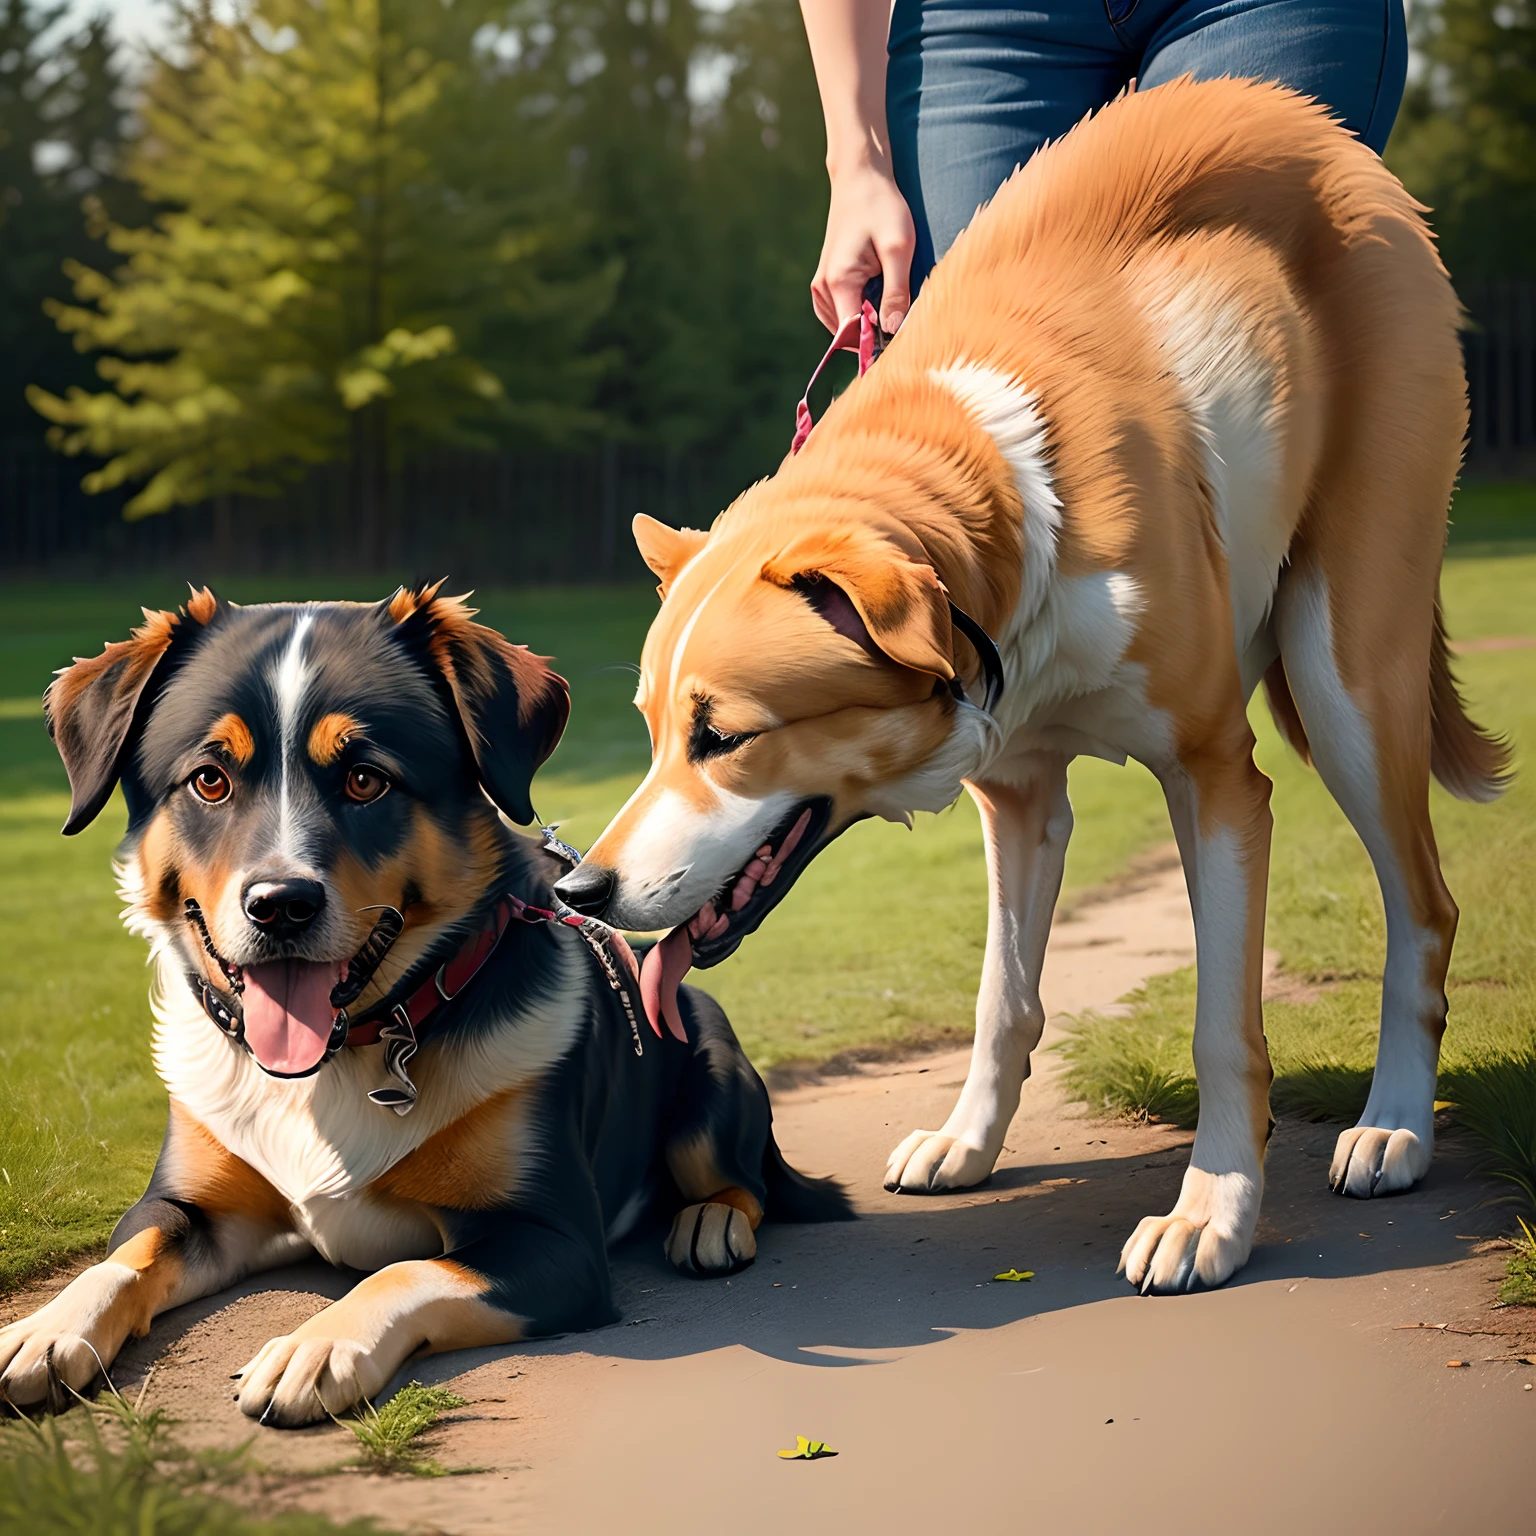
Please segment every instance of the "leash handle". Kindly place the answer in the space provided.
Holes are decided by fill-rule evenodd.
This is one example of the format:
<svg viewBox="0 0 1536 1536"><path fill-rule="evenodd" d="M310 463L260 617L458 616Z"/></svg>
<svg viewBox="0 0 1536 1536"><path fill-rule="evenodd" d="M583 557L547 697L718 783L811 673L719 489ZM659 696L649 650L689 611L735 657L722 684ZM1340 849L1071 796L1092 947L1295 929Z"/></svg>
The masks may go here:
<svg viewBox="0 0 1536 1536"><path fill-rule="evenodd" d="M798 453L810 434L816 419L811 403L811 396L832 358L840 351L854 351L858 357L858 374L862 378L891 338L879 327L878 312L869 299L864 298L859 314L844 321L814 371L796 408L796 425L790 448L791 455Z"/></svg>

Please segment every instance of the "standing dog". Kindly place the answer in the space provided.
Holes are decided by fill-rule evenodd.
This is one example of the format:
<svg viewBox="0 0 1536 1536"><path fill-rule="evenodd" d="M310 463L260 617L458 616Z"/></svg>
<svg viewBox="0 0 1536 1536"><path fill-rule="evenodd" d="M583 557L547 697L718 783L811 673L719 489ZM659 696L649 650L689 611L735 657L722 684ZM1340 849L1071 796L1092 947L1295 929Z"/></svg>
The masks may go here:
<svg viewBox="0 0 1536 1536"><path fill-rule="evenodd" d="M705 535L637 519L636 537L664 598L646 644L637 699L655 744L651 772L581 865L556 886L573 907L640 930L677 926L648 961L648 1001L664 1012L688 964L715 964L753 930L818 850L856 819L942 809L966 786L981 810L991 901L971 1072L947 1124L908 1135L891 1155L886 1188L918 1193L973 1186L992 1171L1044 1023L1037 986L1072 821L1065 771L1075 753L1143 761L1162 782L1188 879L1200 962L1194 1053L1202 1107L1190 1165L1173 1211L1143 1219L1121 1253L1130 1282L1160 1292L1223 1282L1248 1259L1259 1210L1272 1078L1260 1007L1271 785L1255 766L1246 703L1261 678L1289 743L1313 761L1375 861L1389 929L1378 1064L1363 1119L1338 1140L1331 1187L1360 1198L1409 1188L1428 1168L1445 977L1458 913L1442 881L1426 799L1431 772L1456 796L1486 801L1503 786L1507 752L1468 720L1452 676L1437 590L1447 513L1467 421L1456 299L1414 203L1378 159L1312 104L1279 87L1227 80L1175 83L1117 101L1017 172L941 263L883 360L835 404L798 456L740 498ZM967 616L996 638L1005 688L991 712L971 703L989 645Z"/></svg>
<svg viewBox="0 0 1536 1536"><path fill-rule="evenodd" d="M106 1370L128 1335L143 1335L155 1314L305 1255L373 1273L290 1335L270 1341L242 1373L241 1409L269 1424L300 1426L375 1395L411 1355L600 1325L614 1318L605 1247L633 1226L657 1191L678 1207L667 1256L693 1275L729 1274L752 1260L763 1214L815 1221L849 1214L840 1192L791 1171L773 1141L768 1097L717 1005L699 992L683 997L684 1042L643 1041L614 959L548 910L557 861L502 820L531 821L530 778L559 740L569 709L565 684L537 657L470 620L472 610L428 587L376 604L233 607L199 591L179 613L151 613L133 637L60 673L46 700L73 794L66 834L91 822L121 779L130 819L118 866L129 926L152 944L155 1064L170 1093L169 1129L148 1191L115 1228L108 1255L34 1315L0 1331L0 1400L57 1410Z"/></svg>

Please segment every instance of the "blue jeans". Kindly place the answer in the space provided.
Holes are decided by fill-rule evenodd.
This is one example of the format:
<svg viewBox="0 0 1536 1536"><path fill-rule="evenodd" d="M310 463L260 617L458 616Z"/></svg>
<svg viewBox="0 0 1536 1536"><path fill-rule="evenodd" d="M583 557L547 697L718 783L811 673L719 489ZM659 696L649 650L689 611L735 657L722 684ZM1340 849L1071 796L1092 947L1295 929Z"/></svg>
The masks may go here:
<svg viewBox="0 0 1536 1536"><path fill-rule="evenodd" d="M1053 0L1039 9L979 0L896 0L890 30L887 101L895 177L917 225L912 292L982 204L1043 142L1057 138L1135 79L1145 89L1189 73L1200 78L1247 76L1276 80L1328 104L1352 131L1380 153L1396 115L1405 83L1407 47L1403 0Z"/></svg>

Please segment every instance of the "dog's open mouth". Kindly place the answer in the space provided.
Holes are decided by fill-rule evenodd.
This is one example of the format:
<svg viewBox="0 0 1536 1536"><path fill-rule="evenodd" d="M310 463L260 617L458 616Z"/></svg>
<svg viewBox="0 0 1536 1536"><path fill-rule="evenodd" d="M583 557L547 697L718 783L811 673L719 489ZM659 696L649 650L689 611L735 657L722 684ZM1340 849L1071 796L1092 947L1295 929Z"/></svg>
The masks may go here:
<svg viewBox="0 0 1536 1536"><path fill-rule="evenodd" d="M641 993L647 1017L658 1035L662 1020L677 1039L687 1039L677 1004L677 989L691 967L713 967L731 955L786 894L805 867L832 839L826 835L832 808L831 798L819 797L799 804L755 851L751 859L691 919L673 929L646 954L641 970Z"/></svg>
<svg viewBox="0 0 1536 1536"><path fill-rule="evenodd" d="M288 1079L312 1074L345 1039L348 1026L346 1009L361 993L401 927L399 913L390 907L376 925L361 950L349 960L323 960L287 957L240 966L224 958L214 946L198 903L188 900L185 915L227 986L227 992L199 975L189 977L215 1023L243 1044L267 1074Z"/></svg>

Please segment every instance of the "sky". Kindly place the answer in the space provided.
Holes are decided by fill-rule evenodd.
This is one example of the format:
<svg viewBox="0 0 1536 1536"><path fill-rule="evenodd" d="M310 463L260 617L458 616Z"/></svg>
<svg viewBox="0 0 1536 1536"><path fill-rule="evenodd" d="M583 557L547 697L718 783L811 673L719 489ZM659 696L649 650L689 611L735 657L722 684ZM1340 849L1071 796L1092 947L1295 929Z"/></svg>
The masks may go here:
<svg viewBox="0 0 1536 1536"><path fill-rule="evenodd" d="M72 19L82 22L94 14L105 12L112 16L118 36L130 44L145 42L156 44L163 41L166 35L168 10L159 0L74 0L71 10Z"/></svg>

